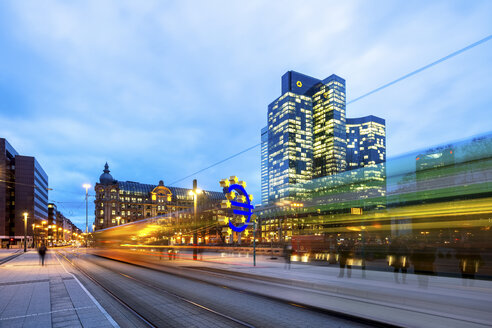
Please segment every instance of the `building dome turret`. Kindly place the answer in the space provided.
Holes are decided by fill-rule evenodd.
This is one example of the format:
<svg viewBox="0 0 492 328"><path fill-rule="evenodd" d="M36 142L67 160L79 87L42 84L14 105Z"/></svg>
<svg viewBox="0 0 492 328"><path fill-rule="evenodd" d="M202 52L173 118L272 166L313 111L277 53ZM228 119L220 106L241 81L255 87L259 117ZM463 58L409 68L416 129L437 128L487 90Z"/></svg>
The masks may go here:
<svg viewBox="0 0 492 328"><path fill-rule="evenodd" d="M112 176L109 172L110 172L109 167L107 161L104 167L105 169L102 171L105 173L101 174L101 175L99 179L101 184L107 185L115 183L114 182L114 180Z"/></svg>

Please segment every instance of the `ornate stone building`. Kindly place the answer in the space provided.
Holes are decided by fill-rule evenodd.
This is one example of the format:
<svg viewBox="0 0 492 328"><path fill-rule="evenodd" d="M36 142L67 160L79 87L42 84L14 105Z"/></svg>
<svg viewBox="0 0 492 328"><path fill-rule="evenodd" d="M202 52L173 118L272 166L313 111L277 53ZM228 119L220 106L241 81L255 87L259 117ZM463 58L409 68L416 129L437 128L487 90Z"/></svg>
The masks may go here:
<svg viewBox="0 0 492 328"><path fill-rule="evenodd" d="M180 213L179 216L191 216L193 212L193 196L189 194L190 189L175 187L165 186L162 180L156 185L144 184L131 181L118 181L114 179L110 173L108 164L106 162L103 172L95 186L96 197L95 200L95 226L96 230L102 229L143 219L163 215L172 212ZM201 206L219 204L224 198L223 192L203 191L200 197Z"/></svg>

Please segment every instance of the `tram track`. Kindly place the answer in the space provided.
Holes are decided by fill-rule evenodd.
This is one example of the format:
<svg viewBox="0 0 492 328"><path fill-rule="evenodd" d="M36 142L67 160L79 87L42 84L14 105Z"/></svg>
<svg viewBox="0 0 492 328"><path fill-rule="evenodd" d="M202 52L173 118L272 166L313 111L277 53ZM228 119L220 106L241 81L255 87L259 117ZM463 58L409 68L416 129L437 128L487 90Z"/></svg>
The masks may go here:
<svg viewBox="0 0 492 328"><path fill-rule="evenodd" d="M92 276L78 265L73 262L66 256L60 252L56 251L56 255L60 256L85 277L102 289L122 306L128 311L134 315L146 325L149 327L159 327L155 325L137 311L130 305L121 298L119 297L103 284Z"/></svg>
<svg viewBox="0 0 492 328"><path fill-rule="evenodd" d="M377 327L394 328L399 326L389 322L381 321L342 312L314 306L300 302L293 302L271 294L267 295L239 287L235 287L213 279L208 279L204 278L203 274L217 278L239 281L250 281L255 280L256 284L261 280L256 280L248 275L243 276L236 273L232 276L220 271L207 270L204 268L189 266L191 267L184 266L177 270L171 267L161 266L157 268L150 263L144 262L135 262L131 260L110 257L94 254L94 256L104 259L134 266L183 278L216 287L228 289L243 294L292 306L302 308L308 311L315 312L324 315L341 319L356 324L368 325L372 327ZM260 281L268 284L273 281L269 279ZM339 295L331 295L340 298L344 298ZM188 273L197 273L200 275L193 275ZM358 300L362 304L365 302ZM285 285L290 287L290 284Z"/></svg>
<svg viewBox="0 0 492 328"><path fill-rule="evenodd" d="M290 301L271 295L260 294L240 288L236 288L226 283L214 283L201 276L205 272L198 270L190 270L195 276L181 272L171 272L159 270L139 264L114 259L91 254L87 257L82 254L73 253L71 255L89 263L93 263L106 269L135 283L139 280L141 286L157 290L161 293L172 294L175 299L183 298L194 303L212 310L209 314L225 314L227 319L232 318L231 323L243 327L286 326L306 326L306 322L310 322L312 326L325 326L331 322L330 326L349 327L395 327L395 325L315 307L308 305ZM238 311L242 306L238 304L253 304L253 306L247 306L250 310ZM168 280L172 277L179 284L186 287L178 287ZM221 299L230 297L231 301L227 304L221 303ZM291 319L295 321L302 317L308 321L290 322ZM213 294L212 299L208 298L203 293ZM277 308L269 313L267 309L272 307ZM239 306L231 306L236 302ZM215 273L207 272L208 276ZM254 312L253 316L246 314ZM142 269L148 272L143 274ZM197 284L201 285L195 290ZM254 304L260 304L255 308ZM312 323L318 321L318 325ZM149 273L153 272L154 277ZM156 279L156 275L161 277Z"/></svg>
<svg viewBox="0 0 492 328"><path fill-rule="evenodd" d="M94 264L104 269L126 278L137 284L160 292L181 302L183 302L191 306L231 322L240 327L246 327L253 328L255 326L243 321L205 306L194 301L176 294L167 290L156 284L153 284L143 280L117 271L90 261L90 263ZM121 297L117 295L118 293L107 287L105 283L103 283L89 273L74 261L69 259L66 255L59 252L56 253L63 258L78 271L98 286L102 288L109 295L113 298L126 309L137 317L149 327L158 327L163 326L158 323L155 323L153 319L143 313ZM79 255L72 254L72 256L79 258Z"/></svg>

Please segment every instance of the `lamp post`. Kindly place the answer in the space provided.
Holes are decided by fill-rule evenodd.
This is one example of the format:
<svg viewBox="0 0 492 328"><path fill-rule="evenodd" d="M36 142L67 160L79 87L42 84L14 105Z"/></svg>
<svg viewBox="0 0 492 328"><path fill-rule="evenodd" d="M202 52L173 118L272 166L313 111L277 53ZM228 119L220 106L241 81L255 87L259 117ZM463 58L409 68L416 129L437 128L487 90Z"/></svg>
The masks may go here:
<svg viewBox="0 0 492 328"><path fill-rule="evenodd" d="M254 266L256 266L256 221L257 220L253 221L253 254Z"/></svg>
<svg viewBox="0 0 492 328"><path fill-rule="evenodd" d="M117 225L121 225L120 224L121 217L119 215L117 218L116 216Z"/></svg>
<svg viewBox="0 0 492 328"><path fill-rule="evenodd" d="M87 235L88 229L88 189L91 187L90 184L86 184L88 183L84 184L83 185L84 189L85 187L86 193L85 199L86 203L86 229L85 231ZM86 240L85 246L87 247L87 237Z"/></svg>
<svg viewBox="0 0 492 328"><path fill-rule="evenodd" d="M24 217L24 252L27 252L27 219L28 213L26 212L23 213Z"/></svg>
<svg viewBox="0 0 492 328"><path fill-rule="evenodd" d="M45 220L44 220L40 223L42 224L40 230L43 231L43 234L41 238L39 239L41 239L41 243L44 243L46 238L46 233L47 227L46 229L44 225L48 222Z"/></svg>
<svg viewBox="0 0 492 328"><path fill-rule="evenodd" d="M256 217L253 217L251 222L246 223L246 225L251 226L252 224L253 228L253 263L255 267L256 265L256 223L257 225Z"/></svg>
<svg viewBox="0 0 492 328"><path fill-rule="evenodd" d="M197 260L197 245L198 247L197 238L197 217L198 219L197 204L198 196L201 192L201 191L197 186L197 181L195 178L193 181L193 190L190 190L190 195L193 195L194 203L194 225L193 242L194 246L193 251L193 260Z"/></svg>
<svg viewBox="0 0 492 328"><path fill-rule="evenodd" d="M36 244L35 237L35 223L32 224L33 240L33 248L34 248Z"/></svg>

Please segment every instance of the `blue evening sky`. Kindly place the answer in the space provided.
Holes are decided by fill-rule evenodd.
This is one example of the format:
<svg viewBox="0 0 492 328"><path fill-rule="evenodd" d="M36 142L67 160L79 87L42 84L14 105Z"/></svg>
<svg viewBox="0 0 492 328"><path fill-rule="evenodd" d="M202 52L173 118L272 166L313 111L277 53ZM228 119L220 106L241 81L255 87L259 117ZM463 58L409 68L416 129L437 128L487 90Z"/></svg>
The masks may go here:
<svg viewBox="0 0 492 328"><path fill-rule="evenodd" d="M259 142L261 128L265 126L267 105L280 95L280 77L288 70L295 70L321 79L335 73L346 79L348 101L452 52L492 34L492 1L125 1L98 1L0 1L0 137L5 137L19 153L36 157L49 176L51 201L55 201L61 211L82 228L85 223L84 182L95 184L107 160L114 179L156 184L162 179L168 184ZM388 157L492 130L492 40L387 89L347 106L347 117L377 115L387 120L387 153ZM256 149L196 176L201 188L219 190L218 180L233 174L245 179L258 204L260 197L260 150ZM191 187L190 177L176 186Z"/></svg>

